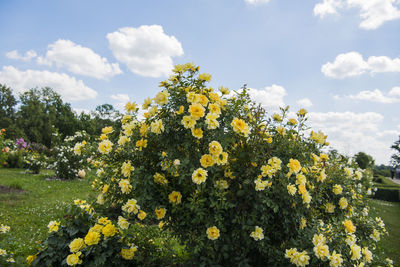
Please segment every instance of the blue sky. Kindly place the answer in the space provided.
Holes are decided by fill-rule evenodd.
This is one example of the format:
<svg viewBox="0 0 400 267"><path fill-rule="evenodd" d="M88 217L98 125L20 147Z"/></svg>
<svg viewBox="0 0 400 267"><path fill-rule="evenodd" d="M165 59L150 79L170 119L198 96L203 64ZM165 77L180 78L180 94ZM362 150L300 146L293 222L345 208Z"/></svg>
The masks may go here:
<svg viewBox="0 0 400 267"><path fill-rule="evenodd" d="M272 114L280 105L290 105L293 112L304 106L309 112L311 126L326 132L333 147L348 155L363 151L373 155L378 163L388 164L391 153L389 147L398 137L400 130L400 0L394 0L225 0L179 1L175 0L145 1L45 1L2 0L0 6L0 83L10 86L17 94L32 87L51 86L76 110L90 110L103 103L110 103L119 108L127 100L142 103L144 98L155 95L160 81L166 78L173 64L191 62L201 66L201 71L213 74L212 87L223 85L235 90L247 83L253 96Z"/></svg>

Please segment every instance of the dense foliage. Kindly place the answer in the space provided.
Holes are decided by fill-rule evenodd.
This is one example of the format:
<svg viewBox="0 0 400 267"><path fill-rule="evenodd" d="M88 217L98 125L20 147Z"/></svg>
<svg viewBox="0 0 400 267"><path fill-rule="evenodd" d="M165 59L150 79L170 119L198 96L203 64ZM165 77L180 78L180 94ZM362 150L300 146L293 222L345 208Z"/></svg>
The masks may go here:
<svg viewBox="0 0 400 267"><path fill-rule="evenodd" d="M265 111L250 100L246 87L233 94L221 86L219 94L205 84L212 76L205 73L199 74L196 66L187 64L176 66L170 79L159 84L164 89L152 99L146 99L143 105L145 119L138 121L136 103L127 103L126 108L128 112L122 119L121 132L109 126L104 128L98 146L100 156L92 161L98 176L93 185L99 191L96 206L88 206L109 217L110 221L91 220L90 230L86 230L88 222L77 225L84 227L78 236L70 236L60 243L61 249L70 244L70 252L63 250L64 264L93 264L93 256L116 260L127 259L120 247L113 248L104 256L103 248L115 238L110 238L108 230L118 225L116 232L124 236L135 223L153 225L158 223L161 228L176 234L185 245L190 258L185 262L190 265L243 266L286 266L291 263L297 266L353 266L376 265L391 266L390 260L383 258L376 243L387 233L382 219L369 217L366 196L373 193L372 176L369 171L363 171L336 153L324 153L322 149L327 144L325 135L320 132L309 132L305 124L307 118L305 109L298 110L296 117L288 116L289 108L282 109L280 113L267 118ZM131 255L134 263L137 247L128 241L123 248L135 250ZM82 246L73 251L71 246L76 238L82 238ZM48 247L38 254L38 259L48 251ZM91 241L95 228L99 234Z"/></svg>

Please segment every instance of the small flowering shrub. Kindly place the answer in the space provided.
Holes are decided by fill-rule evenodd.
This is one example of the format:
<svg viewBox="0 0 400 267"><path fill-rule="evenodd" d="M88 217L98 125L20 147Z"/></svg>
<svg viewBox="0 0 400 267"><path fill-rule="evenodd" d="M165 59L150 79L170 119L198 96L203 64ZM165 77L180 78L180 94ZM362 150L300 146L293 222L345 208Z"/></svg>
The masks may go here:
<svg viewBox="0 0 400 267"><path fill-rule="evenodd" d="M4 249L0 247L0 266L13 266L13 263L15 263L14 257L13 253ZM3 241L2 240L2 236L6 234L10 231L10 227L6 225L0 224L0 241ZM0 243L1 245L1 242Z"/></svg>
<svg viewBox="0 0 400 267"><path fill-rule="evenodd" d="M90 136L84 131L80 132L76 132L74 136L66 137L63 143L55 147L53 152L55 173L58 178L67 179L84 178L86 173L85 169L88 164L88 160L91 155Z"/></svg>
<svg viewBox="0 0 400 267"><path fill-rule="evenodd" d="M27 167L28 171L29 171L35 174L39 174L40 173L40 169L47 167L48 162L48 158L45 153L46 153L47 148L43 145L35 143L30 143L25 147L24 160L25 166Z"/></svg>
<svg viewBox="0 0 400 267"><path fill-rule="evenodd" d="M28 265L35 266L74 266L78 265L95 267L100 266L170 266L185 259L183 248L176 240L167 235L160 232L157 227L145 227L139 224L131 225L128 221L121 217L114 221L106 217L102 217L94 211L93 207L83 200L75 200L74 204L67 208L64 222L54 221L49 222L48 226L50 234L47 239L43 242L42 247L37 254L28 256L27 261Z"/></svg>
<svg viewBox="0 0 400 267"><path fill-rule="evenodd" d="M199 68L190 64L176 66L170 80L161 82L162 90L152 99L148 98L143 105L145 119L138 121L137 116L138 109L135 103L126 103L127 114L121 119L122 127L120 133L115 133L111 127L104 128L98 147L99 156L91 162L97 169L98 176L93 185L98 191L97 203L106 215L121 221L120 225L129 228L137 222L150 225L158 224L161 228L176 234L185 245L189 254L188 265L195 266L308 266L390 266L390 262L382 257L377 243L386 233L383 220L369 217L367 194L373 191L370 174L360 170L335 153L323 153L327 137L321 132L309 131L306 125L307 113L303 108L291 116L287 107L269 117L262 108L251 101L245 88L233 94L221 86L219 94L205 84L212 78L209 74L198 74ZM81 255L76 262L80 264Z"/></svg>

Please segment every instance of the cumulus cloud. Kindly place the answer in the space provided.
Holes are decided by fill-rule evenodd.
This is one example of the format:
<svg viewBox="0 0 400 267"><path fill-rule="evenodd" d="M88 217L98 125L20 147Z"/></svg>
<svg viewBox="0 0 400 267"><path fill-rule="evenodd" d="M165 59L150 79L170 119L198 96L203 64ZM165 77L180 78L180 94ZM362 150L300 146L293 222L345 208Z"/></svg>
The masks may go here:
<svg viewBox="0 0 400 267"><path fill-rule="evenodd" d="M142 76L151 77L158 77L167 76L170 74L173 67L173 61L172 57L181 56L184 52L181 43L173 36L166 35L161 25L143 25L137 28L129 27L120 28L118 31L107 34L110 48L116 59L120 62L125 64L131 72Z"/></svg>
<svg viewBox="0 0 400 267"><path fill-rule="evenodd" d="M388 21L395 20L400 18L400 2L395 0L323 0L322 2L318 3L314 6L314 15L322 18L326 16L326 15L337 14L339 10L355 8L359 9L360 13L360 16L362 20L359 26L363 29L370 30L376 29Z"/></svg>
<svg viewBox="0 0 400 267"><path fill-rule="evenodd" d="M299 100L296 103L298 106L306 108L311 107L313 104L311 100L307 98L304 98Z"/></svg>
<svg viewBox="0 0 400 267"><path fill-rule="evenodd" d="M107 59L99 55L89 48L76 44L69 40L62 40L60 39L48 46L48 50L44 57L38 57L37 62L38 64L55 65L60 68L64 68L73 73L76 74L92 77L99 79L104 79L123 73L119 67L118 63L109 63Z"/></svg>
<svg viewBox="0 0 400 267"><path fill-rule="evenodd" d="M11 59L20 60L27 62L28 62L32 59L36 57L37 57L37 53L33 50L26 51L24 55L18 54L20 53L16 50L13 50L6 53L6 57Z"/></svg>
<svg viewBox="0 0 400 267"><path fill-rule="evenodd" d="M18 93L20 93L35 87L51 87L67 101L77 101L95 98L97 96L97 92L84 84L82 80L79 80L64 73L59 73L55 72L31 70L22 71L12 66L4 66L0 72L0 83L5 84L10 87Z"/></svg>
<svg viewBox="0 0 400 267"><path fill-rule="evenodd" d="M396 136L394 131L382 131L380 128L380 124L384 118L381 114L374 112L357 113L351 112L329 112L325 113L317 112L309 112L309 125L315 130L320 130L328 135L328 142L330 142L331 146L341 152L351 156L361 151L365 152L371 155L375 158L377 163L381 163L388 164L391 155L390 146Z"/></svg>
<svg viewBox="0 0 400 267"><path fill-rule="evenodd" d="M270 0L245 0L245 1L247 4L256 5L268 3Z"/></svg>
<svg viewBox="0 0 400 267"><path fill-rule="evenodd" d="M249 88L249 94L252 100L256 102L262 104L260 105L268 111L272 109L273 110L278 110L280 106L281 107L284 107L285 105L283 98L287 95L285 88L281 86L274 84L273 85L265 87L264 89L259 89Z"/></svg>
<svg viewBox="0 0 400 267"><path fill-rule="evenodd" d="M321 71L325 76L337 79L341 79L354 76L358 76L367 73L372 74L376 73L389 72L400 72L400 58L396 58L392 59L388 57L384 56L371 56L366 60L364 60L362 55L357 52L354 51L340 54L335 58L334 62L328 62L321 67Z"/></svg>
<svg viewBox="0 0 400 267"><path fill-rule="evenodd" d="M372 90L366 90L362 91L355 95L349 95L345 97L351 99L355 100L359 100L372 102L385 103L389 104L390 103L396 103L400 102L400 87L394 87L387 94L381 93L383 92L378 89Z"/></svg>

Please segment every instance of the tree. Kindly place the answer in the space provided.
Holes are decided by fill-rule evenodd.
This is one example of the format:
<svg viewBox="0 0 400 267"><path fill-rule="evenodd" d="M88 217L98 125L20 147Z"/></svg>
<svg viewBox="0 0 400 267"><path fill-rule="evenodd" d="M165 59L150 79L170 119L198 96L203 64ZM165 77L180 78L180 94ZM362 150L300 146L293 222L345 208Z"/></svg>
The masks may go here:
<svg viewBox="0 0 400 267"><path fill-rule="evenodd" d="M391 164L393 167L400 166L400 137L399 135L399 140L394 142L394 144L390 147L395 150L395 152L391 157Z"/></svg>
<svg viewBox="0 0 400 267"><path fill-rule="evenodd" d="M54 139L53 133L58 132L62 138L69 135L73 135L77 128L77 120L69 104L63 102L59 94L56 93L52 88L45 87L41 89L35 88L25 92L20 95L21 106L17 114L17 124L24 132L29 141L43 144L51 148Z"/></svg>
<svg viewBox="0 0 400 267"><path fill-rule="evenodd" d="M374 161L373 157L363 152L358 152L354 157L356 162L362 170L363 169L372 168L374 165Z"/></svg>
<svg viewBox="0 0 400 267"><path fill-rule="evenodd" d="M16 138L22 132L17 128L15 124L16 115L15 108L17 101L12 92L11 88L4 85L0 84L0 128L7 129L6 134L6 138Z"/></svg>

